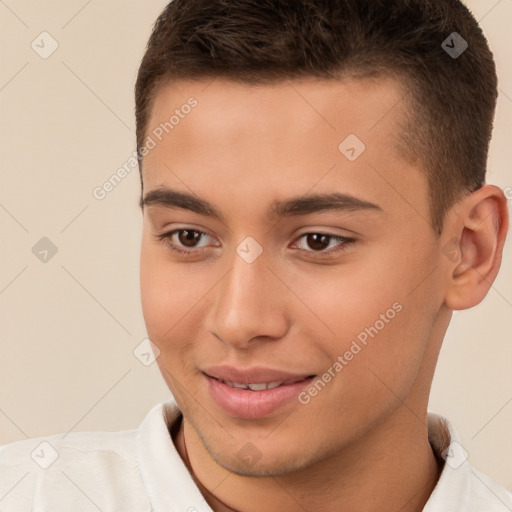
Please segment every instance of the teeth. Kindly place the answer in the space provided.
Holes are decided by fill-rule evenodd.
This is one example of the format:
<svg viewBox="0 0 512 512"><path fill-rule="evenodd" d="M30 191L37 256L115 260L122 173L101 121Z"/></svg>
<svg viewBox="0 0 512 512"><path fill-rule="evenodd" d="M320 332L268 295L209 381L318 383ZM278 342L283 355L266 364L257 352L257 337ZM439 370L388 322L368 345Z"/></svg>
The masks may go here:
<svg viewBox="0 0 512 512"><path fill-rule="evenodd" d="M226 384L237 389L247 389L248 387L248 385L229 381L225 381Z"/></svg>
<svg viewBox="0 0 512 512"><path fill-rule="evenodd" d="M225 384L237 389L242 389L246 390L248 389L252 391L259 391L267 389L271 389L275 388L279 386L283 383L282 381L266 383L252 383L246 384L229 381L223 380Z"/></svg>
<svg viewBox="0 0 512 512"><path fill-rule="evenodd" d="M266 386L267 389L272 389L277 387L281 385L284 382L269 382L271 383L267 383Z"/></svg>
<svg viewBox="0 0 512 512"><path fill-rule="evenodd" d="M248 388L253 391L259 391L267 389L267 384L265 383L260 383L256 384L248 384Z"/></svg>

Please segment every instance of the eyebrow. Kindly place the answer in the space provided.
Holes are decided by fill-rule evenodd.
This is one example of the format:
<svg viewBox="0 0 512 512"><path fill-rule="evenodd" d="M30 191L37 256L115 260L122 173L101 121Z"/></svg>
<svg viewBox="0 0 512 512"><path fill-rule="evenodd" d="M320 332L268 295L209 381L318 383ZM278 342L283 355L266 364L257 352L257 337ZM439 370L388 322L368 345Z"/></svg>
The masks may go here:
<svg viewBox="0 0 512 512"><path fill-rule="evenodd" d="M269 221L278 218L305 215L325 211L347 212L364 211L372 210L382 212L382 208L377 204L349 195L341 193L325 193L294 197L280 201L274 201L271 205L267 214ZM140 202L140 207L149 206L158 206L171 209L178 208L191 211L198 214L214 218L224 223L226 218L211 203L194 195L184 192L162 187L148 192Z"/></svg>

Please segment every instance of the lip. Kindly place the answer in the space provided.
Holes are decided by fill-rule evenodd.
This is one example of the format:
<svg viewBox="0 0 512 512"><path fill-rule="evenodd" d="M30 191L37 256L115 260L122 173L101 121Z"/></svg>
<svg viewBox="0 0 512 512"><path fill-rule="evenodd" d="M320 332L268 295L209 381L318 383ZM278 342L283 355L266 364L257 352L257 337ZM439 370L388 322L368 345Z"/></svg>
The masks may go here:
<svg viewBox="0 0 512 512"><path fill-rule="evenodd" d="M289 372L263 367L255 367L244 369L225 365L221 366L213 366L202 370L206 375L221 380L243 383L245 384L252 383L262 383L282 381L283 382L289 382L303 379L312 375L311 373L294 374Z"/></svg>
<svg viewBox="0 0 512 512"><path fill-rule="evenodd" d="M216 366L203 370L203 374L207 382L210 395L213 400L224 412L233 417L245 419L260 419L270 415L296 399L298 395L311 381L315 377L310 374L297 374L261 367L242 369L226 366ZM252 383L263 383L283 381L283 384L275 388L255 391L234 388L220 381L222 380L245 384Z"/></svg>

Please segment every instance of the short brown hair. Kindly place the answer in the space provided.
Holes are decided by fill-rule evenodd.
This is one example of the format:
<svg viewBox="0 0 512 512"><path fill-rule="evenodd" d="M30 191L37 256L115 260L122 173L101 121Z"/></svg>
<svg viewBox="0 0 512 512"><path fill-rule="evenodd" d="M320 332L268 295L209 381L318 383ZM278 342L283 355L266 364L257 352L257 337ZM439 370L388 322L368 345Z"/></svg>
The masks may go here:
<svg viewBox="0 0 512 512"><path fill-rule="evenodd" d="M314 77L337 80L345 76L371 76L390 75L400 80L408 92L407 125L399 131L397 149L412 163L419 163L428 176L432 227L440 234L446 211L462 196L481 187L484 183L497 94L497 78L493 56L481 29L470 11L458 0L257 0L172 0L156 21L140 66L135 87L137 148L142 186L142 148L155 95L162 85L182 79L203 79L221 77L247 83L271 83L295 78ZM448 40L448 47L454 47L453 32L469 46L460 56L450 55L441 44Z"/></svg>

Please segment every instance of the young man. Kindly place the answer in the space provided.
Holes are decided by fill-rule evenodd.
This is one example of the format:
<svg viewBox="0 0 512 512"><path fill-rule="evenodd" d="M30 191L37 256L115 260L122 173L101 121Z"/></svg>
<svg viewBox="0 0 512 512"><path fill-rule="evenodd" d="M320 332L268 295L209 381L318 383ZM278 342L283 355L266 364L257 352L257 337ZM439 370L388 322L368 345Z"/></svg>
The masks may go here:
<svg viewBox="0 0 512 512"><path fill-rule="evenodd" d="M255 2L248 0L173 0L158 19L140 68L136 88L137 140L140 162L144 221L141 258L141 292L144 317L161 372L175 399L154 407L138 430L115 433L80 433L12 443L0 450L0 506L2 510L235 511L251 512L348 511L382 512L511 511L512 494L470 466L453 427L446 418L427 412L428 397L438 355L453 310L468 309L483 300L497 274L508 225L507 202L501 189L485 183L486 162L497 93L493 56L474 18L458 0L348 0ZM49 462L43 468L33 462L39 457Z"/></svg>

